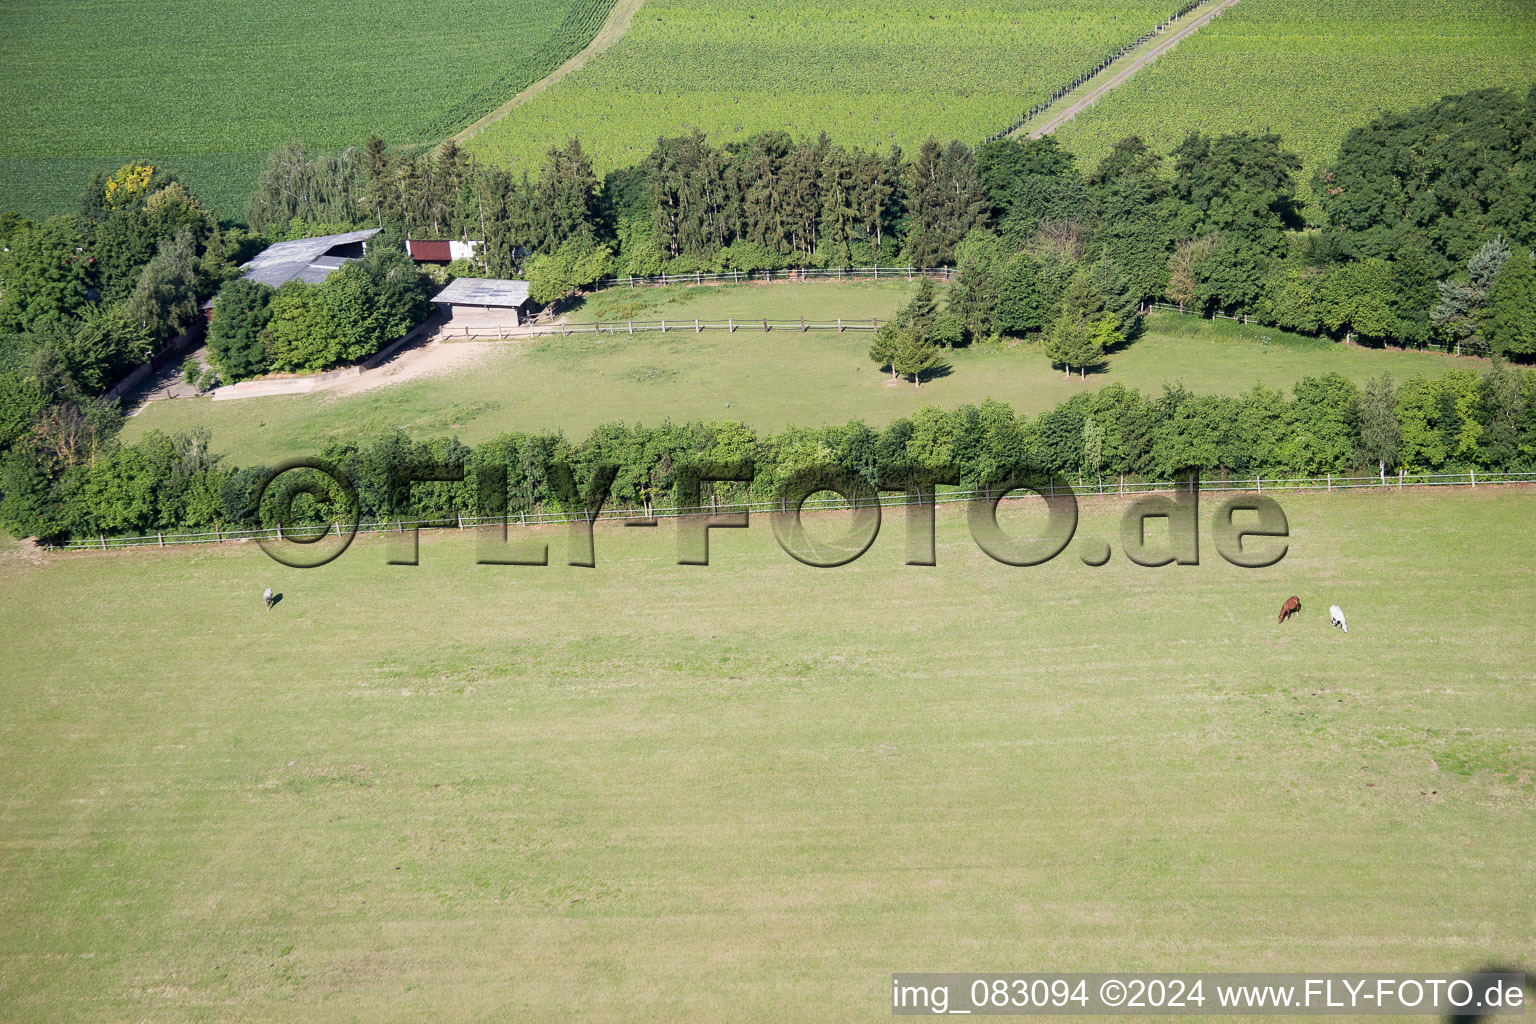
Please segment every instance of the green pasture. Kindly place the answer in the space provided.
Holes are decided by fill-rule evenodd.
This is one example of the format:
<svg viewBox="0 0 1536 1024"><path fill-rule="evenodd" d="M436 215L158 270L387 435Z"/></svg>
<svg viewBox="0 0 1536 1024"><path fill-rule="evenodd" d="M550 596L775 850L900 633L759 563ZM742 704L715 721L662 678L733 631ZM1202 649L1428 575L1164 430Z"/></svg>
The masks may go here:
<svg viewBox="0 0 1536 1024"><path fill-rule="evenodd" d="M177 171L218 213L241 220L268 152L293 139L317 151L359 145L373 131L398 144L431 144L476 119L577 52L600 28L613 0L511 1L449 0L427 5L388 0L366 2L274 0L253 4L190 4L173 0L99 0L88 5L0 0L0 86L7 100L0 108L0 210L16 208L35 216L74 210L91 173L143 157Z"/></svg>
<svg viewBox="0 0 1536 1024"><path fill-rule="evenodd" d="M1435 353L1368 349L1288 334L1280 330L1168 315L1149 317L1147 334L1111 356L1106 370L1082 380L1054 370L1036 345L985 345L950 352L950 373L915 388L909 383L892 384L867 356L871 333L787 329L694 333L692 319L889 317L911 296L908 283L854 284L826 283L622 290L601 293L570 313L571 321L678 318L680 329L638 335L546 337L536 341L488 344L473 365L340 398L323 393L220 401L185 399L149 402L126 426L128 440L154 428L171 431L209 426L215 448L239 463L314 453L329 440L368 437L399 427L417 436L454 433L470 444L508 430L562 429L574 438L603 422L737 420L763 430L863 420L877 426L931 404L949 408L994 397L1030 414L1049 408L1085 389L1119 382L1153 392L1176 380L1199 393L1237 394L1258 383L1284 389L1303 376L1335 370L1359 382L1388 371L1400 380L1417 373L1437 375L1452 367L1482 367L1481 361Z"/></svg>
<svg viewBox="0 0 1536 1024"><path fill-rule="evenodd" d="M1298 178L1305 196L1317 166L1335 158L1345 134L1385 113L1404 112L1450 94L1485 88L1512 88L1522 95L1536 83L1536 6L1522 0L1500 0L1474 5L1445 4L1436 0L1361 0L1346 5L1320 0L1242 0L1054 133L1091 168L1121 137L1138 134L1162 152L1171 151L1189 132L1273 131L1305 162Z"/></svg>
<svg viewBox="0 0 1536 1024"><path fill-rule="evenodd" d="M595 570L564 566L564 528L549 529L550 567L478 566L472 533L423 534L419 567L386 566L384 542L369 538L317 571L284 570L252 545L71 555L0 550L0 613L10 644L0 688L0 1018L9 1021L839 1021L887 1019L893 970L1453 971L1529 960L1536 938L1529 872L1536 821L1536 673L1529 654L1536 584L1530 489L1286 495L1290 553L1268 570L1235 569L1206 541L1200 566L1087 568L1074 548L1044 567L1011 569L980 554L955 511L940 513L937 567L907 567L900 513L861 560L840 569L809 569L779 551L767 522L712 534L710 567L675 566L674 523L649 530L600 527ZM1079 538L1114 538L1123 504L1085 502ZM1005 510L1006 529L1030 531L1034 509ZM1304 611L1282 627L1274 616L1291 593ZM1328 627L1328 604L1347 609L1349 634ZM268 585L283 596L270 613L259 598Z"/></svg>

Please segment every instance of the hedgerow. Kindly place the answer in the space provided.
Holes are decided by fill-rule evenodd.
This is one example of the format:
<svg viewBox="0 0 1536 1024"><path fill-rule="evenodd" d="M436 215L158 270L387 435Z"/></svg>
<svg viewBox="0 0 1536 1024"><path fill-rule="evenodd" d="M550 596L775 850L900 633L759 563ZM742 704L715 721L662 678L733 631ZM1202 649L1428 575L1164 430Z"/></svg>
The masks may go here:
<svg viewBox="0 0 1536 1024"><path fill-rule="evenodd" d="M1119 475L1166 480L1189 469L1246 480L1257 474L1319 476L1351 471L1528 470L1536 465L1536 373L1497 364L1482 375L1458 370L1435 379L1415 377L1398 386L1383 376L1361 389L1335 373L1302 379L1287 396L1259 385L1240 397L1196 396L1176 384L1153 396L1117 384L1082 394L1032 420L995 401L948 411L931 407L878 431L860 422L812 429L792 427L764 437L735 422L600 427L578 442L554 433L506 433L470 449L453 437L414 441L398 431L365 444L333 443L318 453L355 486L363 520L495 515L503 511L572 511L569 486L561 486L563 466L582 490L600 465L615 468L609 507L632 508L672 503L685 465L752 465L752 483L716 485L721 500L775 500L786 483L802 471L831 470L882 488L911 470L952 470L955 485L978 486L1012 467L1093 481ZM150 433L132 445L106 443L87 461L63 470L36 446L17 446L0 467L0 528L57 540L117 533L269 527L276 522L275 502L256 504L267 469L227 467L207 450L207 436ZM462 470L463 480L401 487L390 481L405 468ZM335 515L338 509L323 502L308 507L315 517Z"/></svg>

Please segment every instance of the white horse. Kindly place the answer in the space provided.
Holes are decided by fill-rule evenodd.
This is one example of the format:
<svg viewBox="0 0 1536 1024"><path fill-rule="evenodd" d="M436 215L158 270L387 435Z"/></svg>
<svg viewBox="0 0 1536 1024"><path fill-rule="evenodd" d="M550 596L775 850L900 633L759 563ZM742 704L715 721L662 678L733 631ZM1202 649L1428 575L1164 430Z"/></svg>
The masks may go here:
<svg viewBox="0 0 1536 1024"><path fill-rule="evenodd" d="M1330 614L1331 624L1347 633L1348 629L1345 617L1341 608L1337 605L1330 606Z"/></svg>
<svg viewBox="0 0 1536 1024"><path fill-rule="evenodd" d="M263 600L265 605L268 610L270 610L275 602L274 594L270 587L264 591Z"/></svg>

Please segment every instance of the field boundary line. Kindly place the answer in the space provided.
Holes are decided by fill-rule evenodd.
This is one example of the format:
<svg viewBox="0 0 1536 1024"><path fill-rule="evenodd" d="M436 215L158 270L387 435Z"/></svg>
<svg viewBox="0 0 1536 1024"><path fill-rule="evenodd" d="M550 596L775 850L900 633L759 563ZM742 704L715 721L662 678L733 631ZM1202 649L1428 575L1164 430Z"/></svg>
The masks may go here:
<svg viewBox="0 0 1536 1024"><path fill-rule="evenodd" d="M1169 37L1140 55L1131 59L1107 80L1092 88L1042 125L1030 132L1030 138L1041 138L1072 120L1080 113L1094 105L1105 94L1123 84L1139 71L1174 47L1181 41L1196 32L1222 13L1236 4L1239 0L1222 0L1216 6L1198 18L1174 32Z"/></svg>
<svg viewBox="0 0 1536 1024"><path fill-rule="evenodd" d="M568 75L584 66L587 62L619 41L626 33L643 0L617 0L604 23L590 42L579 51L542 78L527 86L507 101L468 126L444 140L461 144L471 139Z"/></svg>
<svg viewBox="0 0 1536 1024"><path fill-rule="evenodd" d="M1218 9L1178 27L1172 39L1142 50L1211 0L1188 0L1184 5L1136 39L1117 46L1089 70L1081 73L1065 84L1057 87L1004 128L987 136L977 145L972 147L973 151L988 143L1012 136L1100 75L1128 58L1136 58L1136 70L1206 22L1222 9L1233 4L1237 0L1223 0ZM1056 127L1053 122L1050 127L1030 135L1036 139ZM1130 75L1134 70L1118 77L1114 84L1118 84Z"/></svg>
<svg viewBox="0 0 1536 1024"><path fill-rule="evenodd" d="M1442 487L1536 486L1536 473L1510 472L1411 474L1401 471L1395 476L1325 477L1230 478L1197 482L1200 494L1330 492L1339 491L1401 492L1406 489ZM769 514L788 511L782 502L770 500L693 506L605 509L592 517L584 513L509 511L505 516L386 520L358 524L356 535L398 533L410 529L444 530L507 526L563 525L583 521L626 522L739 512ZM165 547L261 540L283 540L282 527L259 529L105 537L73 540L50 550L77 551L103 551L140 547ZM1189 493L1189 481L1128 481L1123 477L1099 478L1091 484L1083 480L1069 487L1077 498L1133 496L1162 493ZM903 491L880 501L880 506L900 508L911 504L945 505L978 500L1029 500L1005 497L1012 492L955 489L941 492L930 500L914 501ZM814 511L840 511L869 506L838 499L807 499L801 508ZM299 532L319 540L313 526L297 528ZM333 527L341 537L340 524L329 524L326 533Z"/></svg>

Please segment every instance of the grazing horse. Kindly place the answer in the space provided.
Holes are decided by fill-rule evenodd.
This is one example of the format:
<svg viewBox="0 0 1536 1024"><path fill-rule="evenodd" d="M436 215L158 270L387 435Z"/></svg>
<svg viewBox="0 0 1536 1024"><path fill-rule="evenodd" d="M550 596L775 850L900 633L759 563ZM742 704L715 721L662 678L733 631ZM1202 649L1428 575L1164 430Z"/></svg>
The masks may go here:
<svg viewBox="0 0 1536 1024"><path fill-rule="evenodd" d="M1330 619L1333 626L1341 629L1346 633L1348 632L1347 623L1342 609L1336 605L1330 606Z"/></svg>
<svg viewBox="0 0 1536 1024"><path fill-rule="evenodd" d="M270 611L275 602L275 597L271 588L267 588L264 592L263 599L266 608Z"/></svg>
<svg viewBox="0 0 1536 1024"><path fill-rule="evenodd" d="M1285 601L1279 614L1278 622L1283 623L1291 616L1297 613L1301 610L1301 603L1298 596L1292 596Z"/></svg>

